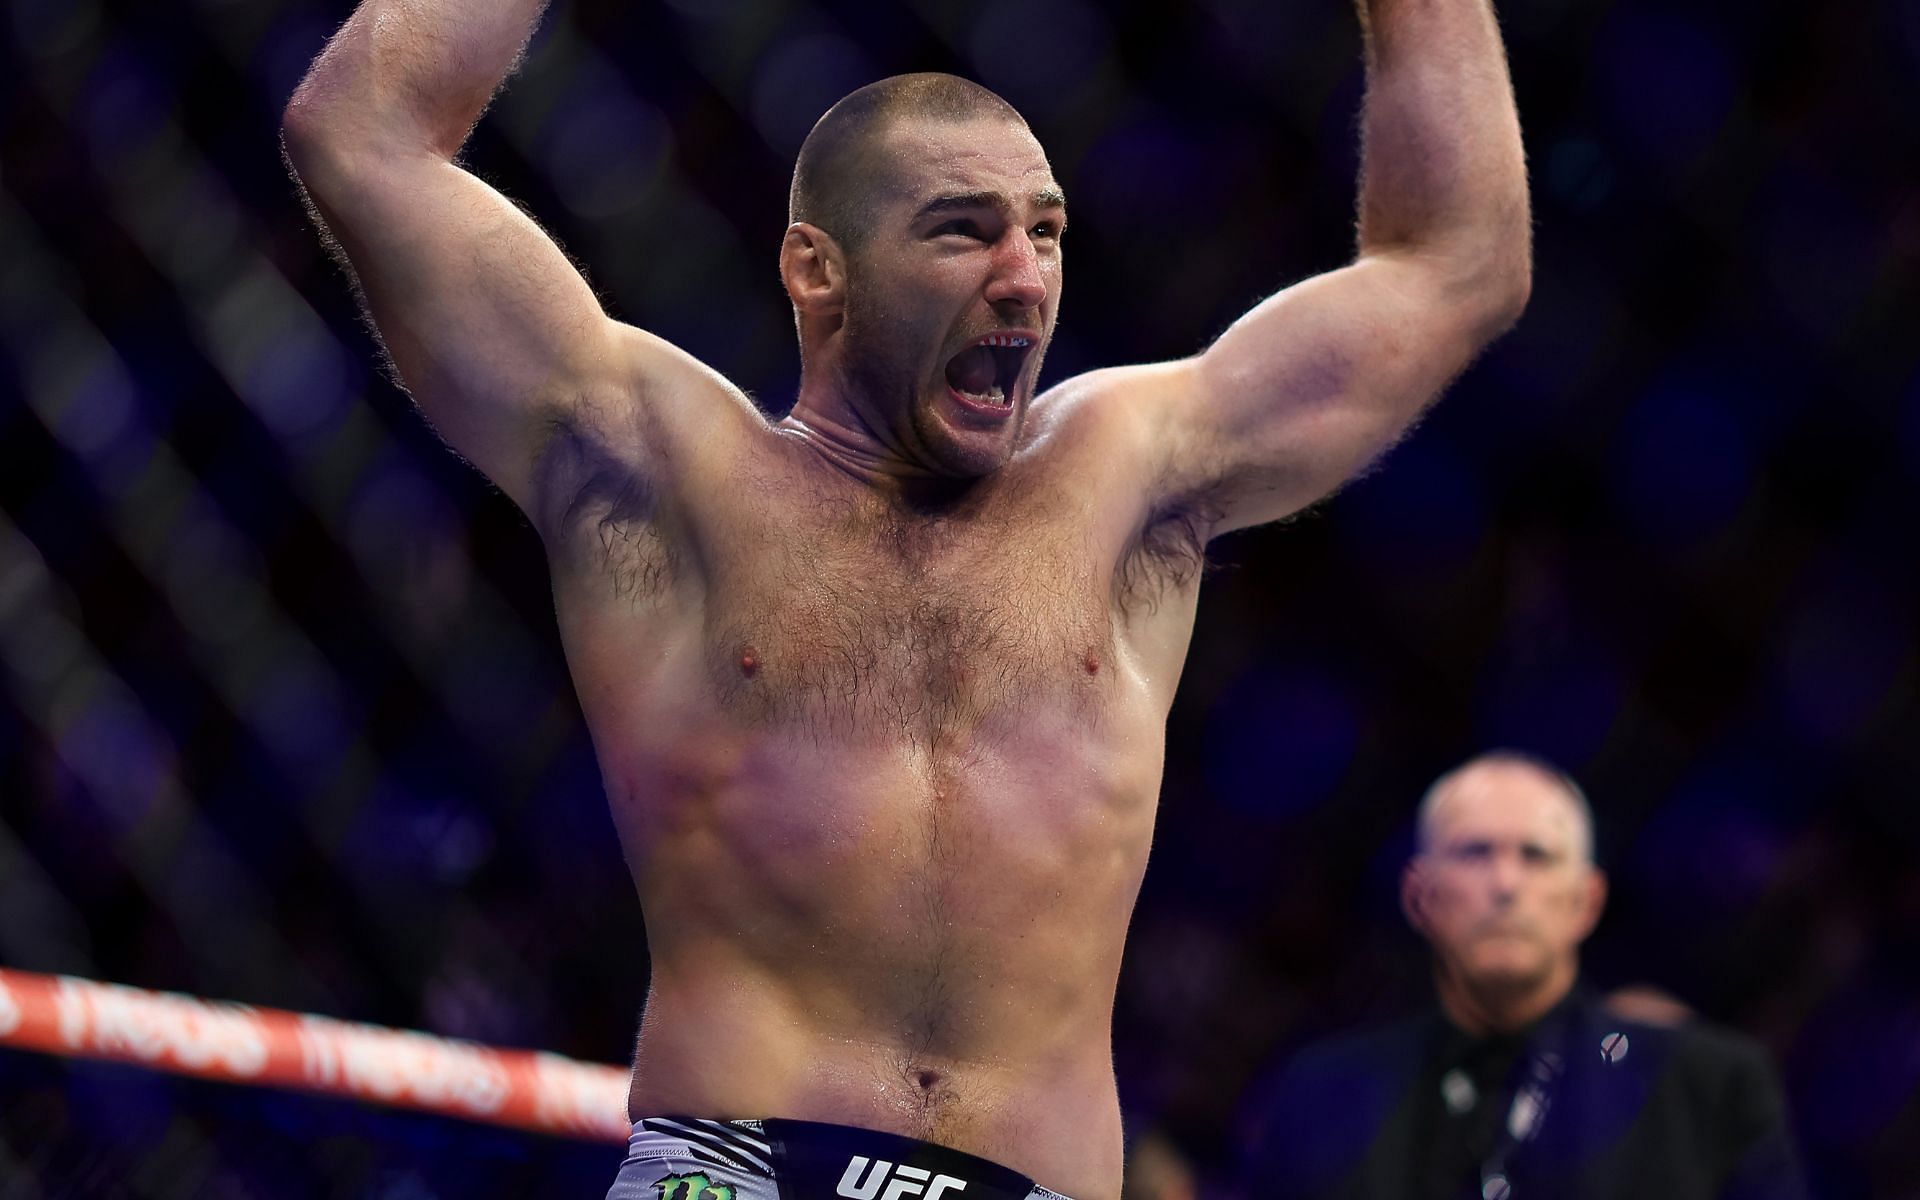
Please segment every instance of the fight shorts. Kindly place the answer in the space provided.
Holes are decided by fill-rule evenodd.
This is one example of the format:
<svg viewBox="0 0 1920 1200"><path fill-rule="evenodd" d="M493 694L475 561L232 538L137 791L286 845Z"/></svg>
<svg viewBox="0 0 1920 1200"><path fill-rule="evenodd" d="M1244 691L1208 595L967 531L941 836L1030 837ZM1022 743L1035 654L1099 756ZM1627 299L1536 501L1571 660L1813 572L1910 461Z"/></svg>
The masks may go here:
<svg viewBox="0 0 1920 1200"><path fill-rule="evenodd" d="M779 1119L727 1121L664 1117L643 1119L633 1126L626 1157L606 1200L1067 1200L1011 1169L967 1153L897 1135L838 1125Z"/></svg>

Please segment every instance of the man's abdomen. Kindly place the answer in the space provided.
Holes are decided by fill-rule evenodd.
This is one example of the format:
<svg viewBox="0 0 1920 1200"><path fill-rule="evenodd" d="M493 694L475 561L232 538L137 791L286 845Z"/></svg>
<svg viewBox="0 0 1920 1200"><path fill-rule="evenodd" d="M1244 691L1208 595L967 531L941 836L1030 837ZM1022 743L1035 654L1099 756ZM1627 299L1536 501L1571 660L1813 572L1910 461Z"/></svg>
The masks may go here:
<svg viewBox="0 0 1920 1200"><path fill-rule="evenodd" d="M635 1112L679 1111L717 1117L787 1116L885 1129L999 1159L1070 1195L1097 1195L1107 1189L1078 1174L1110 1156L1117 1180L1120 1130L1110 1062L1110 1013L1126 924L1144 866L1159 778L1161 715L1130 722L1115 712L1094 723L1012 710L983 719L945 755L908 740L750 737L721 749L682 739L679 768L608 781L647 915L653 983L636 1065Z"/></svg>

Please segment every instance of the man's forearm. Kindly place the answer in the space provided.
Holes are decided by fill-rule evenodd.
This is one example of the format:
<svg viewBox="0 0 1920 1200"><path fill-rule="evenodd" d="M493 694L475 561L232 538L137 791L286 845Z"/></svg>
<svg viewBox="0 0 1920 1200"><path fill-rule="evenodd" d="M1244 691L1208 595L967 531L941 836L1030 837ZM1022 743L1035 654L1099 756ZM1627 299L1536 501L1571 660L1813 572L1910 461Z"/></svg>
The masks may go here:
<svg viewBox="0 0 1920 1200"><path fill-rule="evenodd" d="M290 145L303 137L323 137L365 147L396 145L453 157L499 86L516 65L547 0L364 0L329 42L290 101L285 117Z"/></svg>
<svg viewBox="0 0 1920 1200"><path fill-rule="evenodd" d="M1525 166L1518 120L1501 40L1489 0L1357 0L1366 42L1368 85L1363 125L1364 144L1360 202L1360 252L1412 249L1455 255L1477 272L1491 268L1526 279L1530 261L1530 223Z"/></svg>

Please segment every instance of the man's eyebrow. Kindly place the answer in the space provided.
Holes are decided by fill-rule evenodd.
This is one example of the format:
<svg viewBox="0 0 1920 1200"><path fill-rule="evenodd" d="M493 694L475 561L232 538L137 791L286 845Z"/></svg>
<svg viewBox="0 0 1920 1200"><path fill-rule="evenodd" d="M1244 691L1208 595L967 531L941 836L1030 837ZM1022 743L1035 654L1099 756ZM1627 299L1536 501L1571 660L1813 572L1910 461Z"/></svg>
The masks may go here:
<svg viewBox="0 0 1920 1200"><path fill-rule="evenodd" d="M957 211L967 211L983 209L997 210L1003 207L1003 200L998 194L989 192L949 194L936 197L924 204L916 215L922 217Z"/></svg>
<svg viewBox="0 0 1920 1200"><path fill-rule="evenodd" d="M930 200L919 209L915 219L956 211L973 211L983 209L1000 211L1006 208L1005 196L995 192L973 192L941 195ZM1065 209L1065 196L1058 188L1048 187L1033 193L1030 199L1035 207L1045 209Z"/></svg>

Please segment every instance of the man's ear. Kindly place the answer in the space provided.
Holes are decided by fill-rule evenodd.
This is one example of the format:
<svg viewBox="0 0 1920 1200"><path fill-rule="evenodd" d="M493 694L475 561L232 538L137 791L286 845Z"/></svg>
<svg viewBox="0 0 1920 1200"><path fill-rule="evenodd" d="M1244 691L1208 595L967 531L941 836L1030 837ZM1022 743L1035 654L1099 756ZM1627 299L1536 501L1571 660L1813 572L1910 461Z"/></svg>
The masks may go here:
<svg viewBox="0 0 1920 1200"><path fill-rule="evenodd" d="M845 257L839 244L821 228L806 222L796 222L788 228L781 247L780 268L784 285L797 312L803 315L826 315L839 311L844 305L846 286Z"/></svg>
<svg viewBox="0 0 1920 1200"><path fill-rule="evenodd" d="M1596 867L1590 867L1583 888L1581 899L1583 906L1581 940L1585 939L1597 925L1603 913L1609 890L1608 879L1605 872Z"/></svg>
<svg viewBox="0 0 1920 1200"><path fill-rule="evenodd" d="M1421 867L1421 859L1417 855L1408 861L1402 872L1400 894L1402 910L1410 925L1424 936L1427 932L1427 927L1424 906L1424 896L1426 884Z"/></svg>

